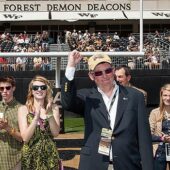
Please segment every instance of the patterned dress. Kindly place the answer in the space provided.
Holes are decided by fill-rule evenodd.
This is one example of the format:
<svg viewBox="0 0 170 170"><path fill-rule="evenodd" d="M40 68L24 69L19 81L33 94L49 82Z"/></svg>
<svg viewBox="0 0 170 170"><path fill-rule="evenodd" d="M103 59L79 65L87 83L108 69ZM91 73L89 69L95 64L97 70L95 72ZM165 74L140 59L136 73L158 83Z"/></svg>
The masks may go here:
<svg viewBox="0 0 170 170"><path fill-rule="evenodd" d="M39 119L36 129L33 136L27 144L24 144L22 151L22 158L21 162L22 166L22 170L59 170L59 155L57 149L50 131L49 122L48 124L48 119ZM28 124L29 122L30 124L34 117L34 114L30 113L29 113L27 117Z"/></svg>

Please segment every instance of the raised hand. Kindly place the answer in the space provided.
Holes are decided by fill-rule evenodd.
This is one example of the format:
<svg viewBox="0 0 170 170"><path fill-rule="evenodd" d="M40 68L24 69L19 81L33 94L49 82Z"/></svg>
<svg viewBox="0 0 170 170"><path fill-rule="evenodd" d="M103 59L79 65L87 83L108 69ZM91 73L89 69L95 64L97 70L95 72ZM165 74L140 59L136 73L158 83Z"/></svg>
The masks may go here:
<svg viewBox="0 0 170 170"><path fill-rule="evenodd" d="M76 50L75 50L71 52L68 57L68 62L67 66L71 67L75 67L81 60L83 58L80 53L81 52L79 52Z"/></svg>

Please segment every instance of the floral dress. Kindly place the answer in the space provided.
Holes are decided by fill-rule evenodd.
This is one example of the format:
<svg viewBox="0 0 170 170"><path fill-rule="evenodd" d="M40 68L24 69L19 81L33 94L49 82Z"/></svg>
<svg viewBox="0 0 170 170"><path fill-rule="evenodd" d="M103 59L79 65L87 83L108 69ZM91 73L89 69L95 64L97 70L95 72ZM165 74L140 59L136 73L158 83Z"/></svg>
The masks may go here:
<svg viewBox="0 0 170 170"><path fill-rule="evenodd" d="M59 170L59 155L55 144L53 140L53 138L50 132L50 128L49 126L48 119L39 119L36 129L33 136L32 137L28 143L24 144L22 151L22 158L21 162L22 166L22 170ZM34 114L30 113L27 116L27 120L29 124L30 124L34 117Z"/></svg>

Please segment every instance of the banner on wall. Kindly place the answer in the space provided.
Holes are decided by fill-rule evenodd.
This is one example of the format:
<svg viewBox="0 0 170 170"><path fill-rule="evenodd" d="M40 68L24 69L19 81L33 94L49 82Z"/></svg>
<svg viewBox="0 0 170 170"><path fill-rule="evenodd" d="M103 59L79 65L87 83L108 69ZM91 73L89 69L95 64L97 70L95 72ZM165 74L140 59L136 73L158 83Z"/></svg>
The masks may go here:
<svg viewBox="0 0 170 170"><path fill-rule="evenodd" d="M33 21L38 20L36 21L43 20L55 20L68 21L72 22L80 20L111 20L132 19L139 19L140 17L140 12L138 11L115 11L113 12L0 12L0 21ZM143 19L170 19L170 11L143 11Z"/></svg>

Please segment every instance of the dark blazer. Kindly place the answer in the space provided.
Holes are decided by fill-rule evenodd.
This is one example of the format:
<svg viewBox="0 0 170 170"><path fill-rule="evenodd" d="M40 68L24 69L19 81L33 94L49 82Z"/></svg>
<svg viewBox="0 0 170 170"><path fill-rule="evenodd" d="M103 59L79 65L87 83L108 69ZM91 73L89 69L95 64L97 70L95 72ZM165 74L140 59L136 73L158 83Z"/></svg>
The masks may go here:
<svg viewBox="0 0 170 170"><path fill-rule="evenodd" d="M119 96L116 117L115 124L113 132L114 139L112 141L112 152L113 156L114 170L153 170L153 164L152 143L150 129L145 107L143 94L137 90L130 87L119 86ZM61 89L61 100L63 108L67 110L72 111L76 113L84 114L85 128L84 141L84 145L81 150L79 170L107 170L109 163L109 157L98 153L98 149L100 138L102 128L109 128L109 123L107 110L101 95L96 88L82 89L77 91L74 81L68 81L65 77Z"/></svg>

